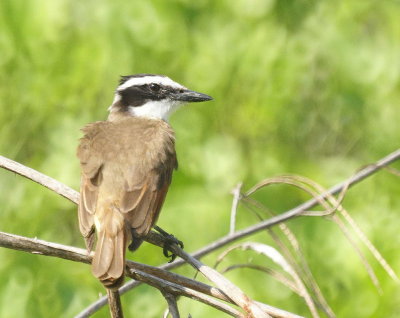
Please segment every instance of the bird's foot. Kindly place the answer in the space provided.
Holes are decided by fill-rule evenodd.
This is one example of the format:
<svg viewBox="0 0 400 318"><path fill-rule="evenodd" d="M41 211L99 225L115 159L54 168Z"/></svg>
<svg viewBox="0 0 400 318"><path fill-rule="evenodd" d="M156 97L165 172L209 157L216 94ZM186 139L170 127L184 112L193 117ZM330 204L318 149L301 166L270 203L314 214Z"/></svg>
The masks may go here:
<svg viewBox="0 0 400 318"><path fill-rule="evenodd" d="M183 249L185 247L184 246L183 242L176 238L176 237L157 226L154 226L154 229L162 235L165 239L163 249L163 253L165 257L170 258L169 263L173 262L176 258L177 255L173 253L170 249L171 245L175 244L179 246L179 247Z"/></svg>

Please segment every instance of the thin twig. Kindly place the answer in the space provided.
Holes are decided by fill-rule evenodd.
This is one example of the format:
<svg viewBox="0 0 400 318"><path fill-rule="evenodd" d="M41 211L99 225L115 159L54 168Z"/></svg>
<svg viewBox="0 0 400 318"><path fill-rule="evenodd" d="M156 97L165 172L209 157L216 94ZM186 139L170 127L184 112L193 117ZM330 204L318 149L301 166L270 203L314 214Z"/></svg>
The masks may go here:
<svg viewBox="0 0 400 318"><path fill-rule="evenodd" d="M176 296L168 292L162 291L161 292L162 294L166 300L167 301L169 313L172 315L172 318L180 318L180 316L177 304Z"/></svg>
<svg viewBox="0 0 400 318"><path fill-rule="evenodd" d="M74 318L87 318L91 316L98 311L108 303L108 299L107 296L103 296L91 304L75 316ZM119 291L120 295L122 295L131 290L143 284L142 283L142 282L135 280L131 280L125 284L121 287L120 286Z"/></svg>
<svg viewBox="0 0 400 318"><path fill-rule="evenodd" d="M118 290L114 291L114 290L107 289L107 293L109 306L110 312L112 318L123 318L123 312L120 297Z"/></svg>

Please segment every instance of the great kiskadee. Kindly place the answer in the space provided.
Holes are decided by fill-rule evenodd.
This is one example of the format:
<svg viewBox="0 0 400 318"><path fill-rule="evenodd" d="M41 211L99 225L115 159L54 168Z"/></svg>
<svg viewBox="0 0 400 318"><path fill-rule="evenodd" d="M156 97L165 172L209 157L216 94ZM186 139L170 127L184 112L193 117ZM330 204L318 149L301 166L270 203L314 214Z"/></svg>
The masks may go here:
<svg viewBox="0 0 400 318"><path fill-rule="evenodd" d="M148 232L155 225L170 184L173 171L178 165L175 150L175 139L174 132L168 122L169 115L183 104L189 102L198 102L212 100L210 96L190 90L165 76L149 74L139 74L122 77L116 90L113 102L109 109L109 115L107 121L99 121L86 125L82 130L85 135L81 138L77 153L81 167L81 181L80 200L78 212L80 230L85 239L88 250L92 249L97 232L97 241L92 264L92 273L108 288L115 289L122 284L124 276L125 254L128 243L131 250L137 249Z"/></svg>

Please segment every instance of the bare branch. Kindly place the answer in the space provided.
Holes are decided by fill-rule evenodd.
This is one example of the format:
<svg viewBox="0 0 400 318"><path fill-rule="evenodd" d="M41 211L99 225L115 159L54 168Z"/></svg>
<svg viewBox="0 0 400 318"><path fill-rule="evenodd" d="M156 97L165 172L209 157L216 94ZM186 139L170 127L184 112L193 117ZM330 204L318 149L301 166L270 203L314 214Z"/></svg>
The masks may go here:
<svg viewBox="0 0 400 318"><path fill-rule="evenodd" d="M120 294L123 294L142 284L143 282L152 286L158 289L162 288L170 293L177 294L193 299L213 307L234 317L244 317L239 311L224 303L218 301L208 296L212 293L203 293L203 290L194 290L184 285L179 284L172 281L165 280L151 274L137 270L133 268L129 268L127 275L135 280L130 281L119 289ZM103 296L80 313L74 317L77 318L87 318L96 312L101 308L107 304L107 297ZM284 310L275 309L280 315L274 316L278 318L302 318L290 313L286 314ZM233 303L229 299L220 292L218 297L214 297ZM197 283L208 287L209 291L216 288L207 285L199 282L192 281L196 283L191 286L195 286ZM261 304L264 307L271 310L269 305ZM185 279L193 281L189 279L185 277Z"/></svg>
<svg viewBox="0 0 400 318"><path fill-rule="evenodd" d="M145 283L165 292L175 295L181 295L198 301L213 307L234 317L244 318L244 315L237 310L225 304L199 292L190 289L182 286L173 282L168 281L164 280L152 275L133 269L129 269L129 275L135 279L145 282Z"/></svg>
<svg viewBox="0 0 400 318"><path fill-rule="evenodd" d="M0 156L0 167L10 171L16 173L37 183L68 199L78 205L79 199L79 193L71 188L58 181L31 168L25 166L17 162L2 156Z"/></svg>
<svg viewBox="0 0 400 318"><path fill-rule="evenodd" d="M53 243L37 239L36 238L32 239L17 235L8 233L0 232L0 246L12 249L24 251L29 253L56 257L78 262L87 263L88 265L91 261L91 257L87 253L85 249L78 248L55 243Z"/></svg>
<svg viewBox="0 0 400 318"><path fill-rule="evenodd" d="M234 234L225 236L214 242L193 253L193 257L200 257L234 241L257 232L261 230L297 216L316 205L323 199L330 195L336 194L344 189L347 185L351 186L361 181L391 163L400 158L400 149L379 160L376 164L368 166L358 172L348 180L333 187L328 191L320 195L318 199L314 198L306 202L291 210L257 224L236 232ZM0 166L10 171L12 171L32 180L50 189L73 202L77 204L79 197L79 193L57 181L38 172L4 157L0 156ZM60 253L55 246L59 245L52 243L43 250L52 254L45 254L72 260L73 257L81 259L82 262L88 262L88 258L83 255L76 255L75 251L69 251L66 253ZM6 247L23 250L26 250L32 253L44 254L44 252L37 251L35 244L31 242L27 245L30 249L25 249L25 244L11 243L5 239L3 245L12 244ZM170 264L169 268L173 268L182 265L184 262L180 260ZM203 271L209 274L208 269L203 267L204 265L196 260L199 264L195 264L204 270Z"/></svg>
<svg viewBox="0 0 400 318"><path fill-rule="evenodd" d="M303 317L269 305L259 302L255 302L259 306L266 312L268 312L272 317L279 318L303 318ZM211 298L204 295L200 292L182 287L181 286L182 290L180 290L182 296L189 297L193 299L214 307L219 308L215 305L219 302L217 302L214 305L215 300ZM96 312L101 308L107 304L107 297L104 296L92 304L74 318L87 318ZM224 307L226 313L232 316L236 317L244 317L244 315L230 307L222 303L219 303L220 308L221 312ZM130 281L119 289L121 295L122 294L142 284L138 281ZM218 298L226 301L233 302L225 296L218 296L212 295ZM229 307L231 311L228 312ZM221 306L224 305L225 307Z"/></svg>
<svg viewBox="0 0 400 318"><path fill-rule="evenodd" d="M175 288L181 288L180 292L182 296L188 297L199 301L217 308L211 300L213 298L201 297L202 294L208 295L231 303L234 302L219 289L174 273L163 270L167 268L172 264L168 263L160 267L154 267L147 265L130 261L126 261L129 268L127 275L134 279L138 279L139 278L130 272L137 269L151 275L154 275L155 279L160 278L171 283L178 284ZM292 313L262 303L256 302L261 308L272 316L278 318L301 318L301 317ZM76 316L75 318L85 318L90 317L93 313L97 311L102 307L107 304L107 297L102 297ZM121 295L122 294L140 285L142 283L138 281L130 281L119 289ZM237 314L242 317L239 311L232 312L230 313L234 316ZM225 310L228 313L229 306L226 306ZM222 308L221 302L219 305Z"/></svg>
<svg viewBox="0 0 400 318"><path fill-rule="evenodd" d="M160 268L154 267L148 265L127 261L127 275L137 280L142 281L159 289L163 288L169 292L176 295L180 295L194 299L214 307L235 317L244 317L241 313L227 305L208 296L212 296L231 303L234 302L220 290L200 282L195 281L180 275L166 271ZM8 233L0 232L0 246L32 253L40 255L57 257L77 262L90 263L92 258L93 253L88 255L86 249L83 249L49 242L37 239L32 239ZM280 318L298 318L301 317L293 314L262 303L257 303L258 306L275 317ZM104 297L97 302L75 317L77 318L88 317L107 303L107 297ZM128 289L126 285L119 289L119 293L122 294L140 284L138 281L131 281ZM154 236L160 236L162 241L163 236L153 232Z"/></svg>
<svg viewBox="0 0 400 318"><path fill-rule="evenodd" d="M123 318L123 312L120 297L118 290L114 291L114 290L107 289L107 293L109 306L110 312L112 318Z"/></svg>
<svg viewBox="0 0 400 318"><path fill-rule="evenodd" d="M180 316L177 304L176 296L173 295L173 294L163 291L161 291L168 304L168 310L169 312L172 316L172 318L180 318Z"/></svg>
<svg viewBox="0 0 400 318"><path fill-rule="evenodd" d="M352 176L348 179L334 186L317 198L313 198L294 208L288 211L241 230L237 231L232 235L227 235L192 253L193 257L199 258L216 250L230 243L280 223L301 215L305 211L310 209L318 204L322 200L326 198L327 196L336 194L340 192L348 185L350 187L356 184L375 173L384 167L392 163L400 158L400 149L397 150L381 159L374 164L369 165ZM184 261L178 260L173 263L176 267L182 265Z"/></svg>
<svg viewBox="0 0 400 318"><path fill-rule="evenodd" d="M12 249L16 249L34 254L57 257L73 261L87 263L88 265L91 261L93 253L88 255L86 250L74 247L48 242L41 240L28 238L8 233L0 232L0 246ZM158 278L134 268L138 263L127 261L128 271L128 275L141 280L159 289L171 287L175 294L179 294L177 291L181 292L184 296L190 297L205 303L230 314L235 317L242 317L241 313L224 304L204 295L200 292L193 291L189 292L189 288ZM146 269L149 273L161 272L162 270L144 264L140 264L140 269ZM205 284L193 281L189 284L193 287L201 284L203 290L207 289ZM164 277L178 277L178 274L163 272ZM189 281L190 279L181 276L179 281ZM220 298L227 298L222 296L223 294L219 292ZM82 314L75 317L85 317ZM214 288L214 293L218 295L218 293ZM208 286L209 291L213 287ZM92 310L90 314L96 311Z"/></svg>
<svg viewBox="0 0 400 318"><path fill-rule="evenodd" d="M368 177L397 160L400 159L400 148L375 163L367 166L346 180L334 186L317 198L313 198L294 208L288 211L234 233L234 234L225 236L198 250L191 255L194 257L199 258L223 246L264 229L298 216L305 211L317 205L322 200L329 196L341 192L344 188L353 186ZM15 172L34 181L39 183L72 201L77 204L79 200L79 193L58 181L48 177L34 170L2 156L0 156L0 166L10 171ZM177 267L185 263L181 259L171 263L170 269ZM55 185L51 184L55 181Z"/></svg>
<svg viewBox="0 0 400 318"><path fill-rule="evenodd" d="M103 296L86 308L81 312L74 317L75 318L87 318L89 317L99 310L108 303L108 298L107 296ZM121 295L127 292L140 285L142 285L140 281L133 280L131 281L130 281L119 289L119 294Z"/></svg>
<svg viewBox="0 0 400 318"><path fill-rule="evenodd" d="M175 254L179 256L202 273L205 277L214 283L231 299L239 306L253 317L257 318L260 317L270 317L267 313L262 310L259 306L246 295L244 293L241 289L232 283L226 278L215 270L207 266L189 254L184 251L179 247L175 244L170 246L170 250ZM151 240L151 243L158 245L157 240L163 240L163 236L153 232L146 237L146 241Z"/></svg>

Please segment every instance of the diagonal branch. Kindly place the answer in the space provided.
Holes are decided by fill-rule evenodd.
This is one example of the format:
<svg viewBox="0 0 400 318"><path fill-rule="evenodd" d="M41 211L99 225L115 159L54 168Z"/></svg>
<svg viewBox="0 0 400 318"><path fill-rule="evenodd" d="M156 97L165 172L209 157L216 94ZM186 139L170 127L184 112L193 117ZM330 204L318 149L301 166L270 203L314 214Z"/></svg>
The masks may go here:
<svg viewBox="0 0 400 318"><path fill-rule="evenodd" d="M57 180L39 172L38 171L23 165L17 162L7 158L3 156L0 156L0 167L10 171L16 173L37 183L47 188L69 200L78 205L79 199L79 193L66 185Z"/></svg>
<svg viewBox="0 0 400 318"><path fill-rule="evenodd" d="M175 296L175 297L181 295L198 301L215 308L222 312L224 312L231 316L241 318L245 317L241 312L233 308L225 303L218 301L213 298L203 294L195 290L190 289L173 282L161 279L157 277L141 271L130 269L129 272L129 276L133 278L141 281L147 284L156 288L165 293L168 293ZM74 318L88 317L80 314ZM293 316L280 316L286 318L295 317Z"/></svg>
<svg viewBox="0 0 400 318"><path fill-rule="evenodd" d="M315 206L322 200L331 195L334 195L340 192L346 187L351 187L377 172L381 169L394 162L395 161L400 159L400 149L397 150L381 159L374 164L368 165L346 180L332 187L327 191L316 198L311 199L296 207L288 211L265 220L254 225L238 231L231 235L227 235L192 253L190 254L194 257L199 258L216 250L221 247L245 237L280 223L296 217ZM178 260L175 262L176 266L180 266L183 262L182 260ZM246 193L247 196L251 190Z"/></svg>
<svg viewBox="0 0 400 318"><path fill-rule="evenodd" d="M139 280L174 295L180 295L194 299L214 307L235 317L244 317L240 312L225 304L212 298L213 297L234 304L234 302L219 289L174 273L168 272L162 269L143 264L127 261L127 275L137 280ZM78 248L36 239L32 239L8 233L0 232L0 246L32 253L34 254L57 257L73 261L90 264L93 253L88 255L86 250ZM261 303L256 303L259 307L268 312L274 317L289 318L299 318L299 316ZM158 239L159 234L154 233L155 237L154 242ZM88 317L81 314L76 317ZM124 292L122 287L120 291L120 295ZM106 297L104 304L107 303ZM89 315L95 312L91 311Z"/></svg>
<svg viewBox="0 0 400 318"><path fill-rule="evenodd" d="M154 273L166 272L161 269L156 269L148 265L131 262L127 261L127 265L128 269L127 274L138 280L145 282L161 290L173 291L177 295L181 294L187 297L190 297L206 303L224 312L226 312L236 317L241 317L241 313L220 302L214 300L210 297L203 295L204 287L206 285L210 291L212 287L202 283L194 281L180 275L171 273L164 273L163 277L170 277L169 274L173 274L173 278L180 276L178 283L174 283L154 275ZM0 232L0 246L12 249L20 250L34 254L57 257L73 261L90 264L93 253L88 255L86 250L74 247L49 242L37 239L32 239L8 233ZM190 281L189 287L196 287L198 283L202 286L201 291L191 290L190 292L188 287L179 283ZM228 298L220 296L224 301Z"/></svg>
<svg viewBox="0 0 400 318"><path fill-rule="evenodd" d="M342 191L346 187L350 187L358 183L377 172L381 169L400 159L400 149L398 149L384 157L373 164L368 165L349 178L338 184L332 187L327 191L316 198L311 199L296 207L288 211L234 233L223 237L204 247L193 253L192 256L198 258L203 256L223 246L264 229L298 216L305 211L310 209L329 196L334 195ZM10 159L0 156L0 166L8 170L16 173L42 185L77 204L79 200L79 193L60 182L37 171L16 162ZM184 263L181 259L172 263L174 268ZM245 194L248 195L253 191L252 189Z"/></svg>
<svg viewBox="0 0 400 318"><path fill-rule="evenodd" d="M235 285L222 275L211 267L207 266L189 254L184 251L178 246L176 244L172 244L169 248L173 253L179 256L202 273L206 278L218 286L222 291L224 293L252 317L256 318L271 317L270 315L265 312L237 286ZM151 243L158 245L163 245L163 236L154 232L146 237L146 241L151 240ZM156 241L160 239L160 243Z"/></svg>
<svg viewBox="0 0 400 318"><path fill-rule="evenodd" d="M400 148L377 162L362 169L349 179L336 185L326 192L320 195L320 197L312 199L302 204L291 210L254 225L221 238L195 252L191 255L187 254L193 261L219 248L246 236L250 235L279 223L298 216L303 212L315 206L323 199L330 195L333 195L341 191L346 187L351 186L363 180L400 158ZM36 171L4 157L0 156L0 166L10 171L17 173L38 183L50 189L73 202L77 203L79 199L79 193L58 181ZM177 267L183 264L184 260L178 260L168 265L169 269ZM195 265L202 269L204 274L213 274L204 268L200 262ZM20 245L12 248L24 250ZM63 253L62 258L67 258ZM35 253L34 247L31 252ZM251 190L246 194L251 194ZM258 307L255 302L255 308ZM54 243L51 244L59 245Z"/></svg>

